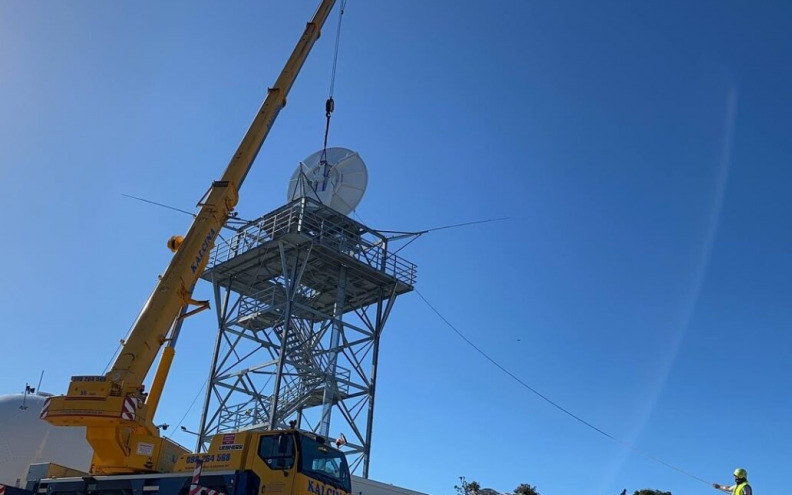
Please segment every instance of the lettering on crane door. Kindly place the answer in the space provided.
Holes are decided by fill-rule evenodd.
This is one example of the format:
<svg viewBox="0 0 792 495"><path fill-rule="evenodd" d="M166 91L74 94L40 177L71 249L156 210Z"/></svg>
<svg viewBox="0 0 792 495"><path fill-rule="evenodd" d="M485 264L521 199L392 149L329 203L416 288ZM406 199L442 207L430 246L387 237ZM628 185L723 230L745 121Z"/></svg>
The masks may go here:
<svg viewBox="0 0 792 495"><path fill-rule="evenodd" d="M347 492L323 484L312 480L308 480L307 485L307 491L316 495L346 495Z"/></svg>

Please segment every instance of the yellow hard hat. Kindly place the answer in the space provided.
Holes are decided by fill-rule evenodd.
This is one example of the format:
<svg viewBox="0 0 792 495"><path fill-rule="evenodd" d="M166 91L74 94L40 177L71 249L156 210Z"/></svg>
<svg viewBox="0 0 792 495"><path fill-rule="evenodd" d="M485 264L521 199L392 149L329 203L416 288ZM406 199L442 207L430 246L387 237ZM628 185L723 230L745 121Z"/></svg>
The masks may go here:
<svg viewBox="0 0 792 495"><path fill-rule="evenodd" d="M734 470L734 477L739 478L747 478L747 471L743 468L738 468Z"/></svg>

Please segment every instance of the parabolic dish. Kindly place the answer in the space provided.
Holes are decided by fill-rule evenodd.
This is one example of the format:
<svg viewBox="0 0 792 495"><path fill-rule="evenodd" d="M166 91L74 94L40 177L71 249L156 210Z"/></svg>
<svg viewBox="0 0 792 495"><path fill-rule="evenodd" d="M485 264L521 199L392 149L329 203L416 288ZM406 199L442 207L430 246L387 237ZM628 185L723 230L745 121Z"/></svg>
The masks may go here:
<svg viewBox="0 0 792 495"><path fill-rule="evenodd" d="M353 211L360 202L366 189L368 177L366 166L357 152L345 148L336 147L326 149L326 163L322 163L322 150L314 153L303 160L293 174L288 186L287 200L292 201L300 198L307 197L318 201L346 215Z"/></svg>

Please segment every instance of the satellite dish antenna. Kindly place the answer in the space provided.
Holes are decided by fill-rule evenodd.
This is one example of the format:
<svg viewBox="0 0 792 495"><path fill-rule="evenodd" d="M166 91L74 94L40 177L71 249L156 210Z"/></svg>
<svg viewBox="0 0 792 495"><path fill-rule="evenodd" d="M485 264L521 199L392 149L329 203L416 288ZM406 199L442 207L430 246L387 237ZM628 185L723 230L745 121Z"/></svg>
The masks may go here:
<svg viewBox="0 0 792 495"><path fill-rule="evenodd" d="M312 154L302 161L293 174L288 186L287 200L291 201L305 197L311 198L346 215L353 211L360 202L366 189L368 176L366 166L357 152L345 148L335 147L326 149L326 154L321 151Z"/></svg>

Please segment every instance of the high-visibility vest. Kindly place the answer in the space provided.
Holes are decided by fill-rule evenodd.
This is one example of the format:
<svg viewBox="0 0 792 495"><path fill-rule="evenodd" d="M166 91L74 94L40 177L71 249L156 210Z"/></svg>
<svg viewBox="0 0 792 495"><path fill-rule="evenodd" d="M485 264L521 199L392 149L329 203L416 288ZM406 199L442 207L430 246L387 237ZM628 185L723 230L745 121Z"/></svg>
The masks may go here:
<svg viewBox="0 0 792 495"><path fill-rule="evenodd" d="M745 487L749 485L747 481L736 485L735 486L733 490L733 495L743 495Z"/></svg>

